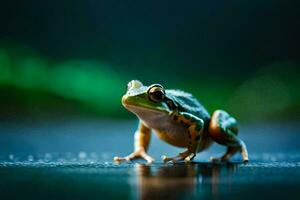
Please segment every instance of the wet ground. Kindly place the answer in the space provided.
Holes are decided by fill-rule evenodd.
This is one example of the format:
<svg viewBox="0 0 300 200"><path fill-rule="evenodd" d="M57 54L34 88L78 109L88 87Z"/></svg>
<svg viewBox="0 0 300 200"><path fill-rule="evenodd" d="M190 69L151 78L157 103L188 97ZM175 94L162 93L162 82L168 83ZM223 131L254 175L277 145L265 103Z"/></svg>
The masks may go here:
<svg viewBox="0 0 300 200"><path fill-rule="evenodd" d="M32 122L28 121L0 122L0 199L121 199L252 199L299 199L300 193L300 126L296 123L242 125L240 135L248 146L251 161L247 164L242 164L240 155L235 156L231 163L208 163L208 157L221 155L225 148L215 144L210 150L198 155L192 164L163 164L159 158L164 154L172 156L183 150L168 145L159 140L153 135L149 153L156 158L156 163L148 165L141 161L131 163L115 164L111 159L117 155L126 155L132 151L133 137L136 121L117 121L81 120L67 119L50 122Z"/></svg>

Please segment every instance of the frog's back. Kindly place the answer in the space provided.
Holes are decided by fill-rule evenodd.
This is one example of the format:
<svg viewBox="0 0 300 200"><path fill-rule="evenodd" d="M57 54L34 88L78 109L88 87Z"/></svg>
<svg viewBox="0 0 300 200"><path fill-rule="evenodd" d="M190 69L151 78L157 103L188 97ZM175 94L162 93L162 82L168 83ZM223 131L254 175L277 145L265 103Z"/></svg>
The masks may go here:
<svg viewBox="0 0 300 200"><path fill-rule="evenodd" d="M205 124L208 124L210 119L210 115L208 112L198 100L191 94L183 91L177 90L166 90L166 95L178 104L178 110L181 112L187 112L196 116L203 120Z"/></svg>

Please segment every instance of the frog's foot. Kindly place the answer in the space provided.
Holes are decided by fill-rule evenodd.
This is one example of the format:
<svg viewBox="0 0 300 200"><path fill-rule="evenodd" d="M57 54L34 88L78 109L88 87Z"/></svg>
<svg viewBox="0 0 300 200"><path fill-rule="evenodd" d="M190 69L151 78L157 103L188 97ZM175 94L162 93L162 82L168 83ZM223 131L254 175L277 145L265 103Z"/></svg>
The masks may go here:
<svg viewBox="0 0 300 200"><path fill-rule="evenodd" d="M171 162L176 163L180 161L183 161L188 162L192 161L195 156L195 154L190 152L190 150L189 152L188 150L174 157L172 157L162 156L162 159L164 163Z"/></svg>
<svg viewBox="0 0 300 200"><path fill-rule="evenodd" d="M227 147L227 150L223 156L219 157L210 157L210 161L215 162L227 162L233 154L234 155L238 150L238 148L236 147Z"/></svg>
<svg viewBox="0 0 300 200"><path fill-rule="evenodd" d="M248 154L243 152L243 148L241 147L227 147L227 149L226 153L222 156L218 158L212 157L211 156L210 161L215 162L227 162L236 152L241 151L242 153L243 158L243 162L246 163L249 161L248 156Z"/></svg>
<svg viewBox="0 0 300 200"><path fill-rule="evenodd" d="M211 157L208 159L212 162L226 162L230 159L227 159L222 156L223 157Z"/></svg>
<svg viewBox="0 0 300 200"><path fill-rule="evenodd" d="M140 158L144 159L145 160L149 163L153 163L154 161L154 159L150 156L143 150L139 150L137 151L136 151L125 157L114 157L114 161L116 162L129 161L134 160Z"/></svg>

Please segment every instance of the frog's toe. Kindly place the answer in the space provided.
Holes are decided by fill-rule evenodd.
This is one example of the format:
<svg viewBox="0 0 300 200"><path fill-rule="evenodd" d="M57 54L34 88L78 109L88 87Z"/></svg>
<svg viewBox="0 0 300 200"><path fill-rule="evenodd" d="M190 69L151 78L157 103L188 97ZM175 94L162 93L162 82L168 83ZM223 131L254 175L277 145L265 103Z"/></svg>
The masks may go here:
<svg viewBox="0 0 300 200"><path fill-rule="evenodd" d="M153 158L149 156L145 157L142 158L145 159L147 162L148 163L150 164L154 162L155 161L154 158Z"/></svg>
<svg viewBox="0 0 300 200"><path fill-rule="evenodd" d="M139 151L136 156L139 157L140 157L147 161L147 163L153 163L154 162L154 158L153 158L150 156L144 151Z"/></svg>
<svg viewBox="0 0 300 200"><path fill-rule="evenodd" d="M196 155L193 153L192 153L183 159L185 160L183 161L187 162L191 162L194 158Z"/></svg>
<svg viewBox="0 0 300 200"><path fill-rule="evenodd" d="M180 156L172 157L162 156L162 159L164 163L166 163L170 162L174 164L184 160L185 162L188 162L192 159L186 160L184 159L187 159L187 157L185 158Z"/></svg>
<svg viewBox="0 0 300 200"><path fill-rule="evenodd" d="M228 160L226 159L225 159L222 157L210 157L209 161L210 160L212 162L223 162Z"/></svg>
<svg viewBox="0 0 300 200"><path fill-rule="evenodd" d="M192 157L189 156L187 157L183 160L187 163L191 162L192 161Z"/></svg>
<svg viewBox="0 0 300 200"><path fill-rule="evenodd" d="M123 157L116 157L118 156L114 157L114 161L116 162L120 162L119 163L124 161L127 162L135 159L139 157L138 156L135 152L127 156Z"/></svg>
<svg viewBox="0 0 300 200"><path fill-rule="evenodd" d="M178 160L176 158L168 157L164 155L163 157L162 155L162 159L164 163L173 162L171 163L176 163Z"/></svg>
<svg viewBox="0 0 300 200"><path fill-rule="evenodd" d="M162 159L164 163L168 162L172 160L172 158L168 157L164 155L163 154Z"/></svg>
<svg viewBox="0 0 300 200"><path fill-rule="evenodd" d="M154 159L150 156L143 150L139 150L137 151L136 151L125 157L114 157L114 161L116 162L129 161L141 158L145 160L149 163L155 162L154 161Z"/></svg>
<svg viewBox="0 0 300 200"><path fill-rule="evenodd" d="M130 159L127 155L127 157L116 157L118 156L114 157L114 161L116 162L129 161L130 161Z"/></svg>
<svg viewBox="0 0 300 200"><path fill-rule="evenodd" d="M192 161L196 154L192 153L191 154L189 150L188 150L184 152L183 152L178 155L174 157L172 157L162 156L162 159L164 163L166 163L172 161L174 163L176 163L182 161L188 162Z"/></svg>
<svg viewBox="0 0 300 200"><path fill-rule="evenodd" d="M115 162L119 162L123 160L122 159L121 157L116 157L118 156L114 157L113 159Z"/></svg>

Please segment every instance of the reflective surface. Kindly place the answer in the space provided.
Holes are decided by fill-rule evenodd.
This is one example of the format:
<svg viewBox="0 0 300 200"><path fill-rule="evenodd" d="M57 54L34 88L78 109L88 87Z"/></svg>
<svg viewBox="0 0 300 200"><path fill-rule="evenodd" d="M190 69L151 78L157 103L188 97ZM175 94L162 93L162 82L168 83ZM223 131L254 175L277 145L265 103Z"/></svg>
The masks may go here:
<svg viewBox="0 0 300 200"><path fill-rule="evenodd" d="M159 141L154 135L149 153L157 159L156 164L148 165L141 161L117 165L111 161L113 156L128 154L132 149L133 131L135 127L135 122L116 122L89 120L68 120L63 123L53 122L32 123L28 122L1 122L1 134L0 143L1 147L0 166L0 198L56 199L60 198L85 199L89 198L100 199L218 199L297 199L300 194L300 174L299 129L297 124L271 124L242 126L241 136L248 144L251 162L245 165L239 162L241 158L238 154L231 163L210 163L206 160L211 156L215 156L223 153L224 148L216 144L208 151L198 155L194 163L186 164L182 163L174 165L161 163L160 158L162 154L172 155L182 151Z"/></svg>

